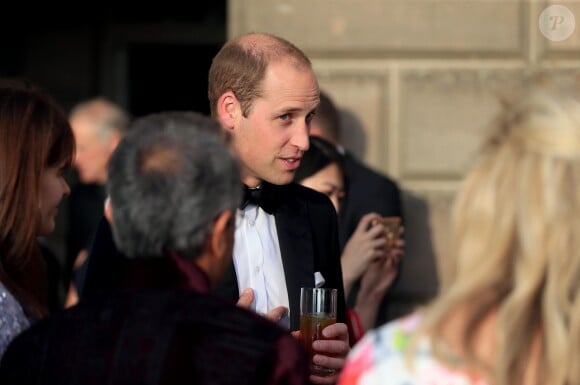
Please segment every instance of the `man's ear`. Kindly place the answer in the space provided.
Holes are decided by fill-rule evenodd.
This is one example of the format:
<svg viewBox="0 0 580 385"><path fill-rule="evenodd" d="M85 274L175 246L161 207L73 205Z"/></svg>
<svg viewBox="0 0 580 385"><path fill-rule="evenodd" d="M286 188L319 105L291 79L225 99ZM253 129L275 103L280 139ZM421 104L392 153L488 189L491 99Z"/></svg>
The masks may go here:
<svg viewBox="0 0 580 385"><path fill-rule="evenodd" d="M111 152L113 152L121 140L122 139L122 135L121 133L117 131L112 131L114 132L111 132L108 144Z"/></svg>
<svg viewBox="0 0 580 385"><path fill-rule="evenodd" d="M113 211L111 203L110 197L107 197L104 204L104 215L108 222L112 225L113 223L113 215L112 211Z"/></svg>
<svg viewBox="0 0 580 385"><path fill-rule="evenodd" d="M232 210L227 210L219 214L213 225L209 241L209 247L212 255L223 258L223 257L231 254L231 248L233 244L233 237L234 215Z"/></svg>
<svg viewBox="0 0 580 385"><path fill-rule="evenodd" d="M194 262L207 274L212 286L216 284L223 275L227 267L231 265L234 234L235 218L232 210L228 210L219 214L213 224L211 233L204 243L203 251L199 257Z"/></svg>
<svg viewBox="0 0 580 385"><path fill-rule="evenodd" d="M241 114L241 107L239 101L235 95L232 91L228 91L223 94L219 97L217 104L217 111L218 119L222 127L227 130L231 129L234 127L237 120Z"/></svg>

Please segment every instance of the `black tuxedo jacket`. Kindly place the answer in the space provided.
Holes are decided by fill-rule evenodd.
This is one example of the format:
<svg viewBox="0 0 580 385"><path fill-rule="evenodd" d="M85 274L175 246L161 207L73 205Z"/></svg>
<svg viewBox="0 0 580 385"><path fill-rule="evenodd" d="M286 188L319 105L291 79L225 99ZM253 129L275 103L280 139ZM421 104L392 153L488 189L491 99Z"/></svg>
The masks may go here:
<svg viewBox="0 0 580 385"><path fill-rule="evenodd" d="M345 304L338 237L338 228L336 212L330 200L323 194L294 183L280 186L264 182L262 188L262 194L273 208L288 293L290 313L290 324L291 330L299 330L300 287L314 287L314 273L318 271L322 274L325 280L324 287L338 288L337 322L346 322ZM233 263L228 273L226 273L216 289L216 294L235 301L239 298L239 291L235 269Z"/></svg>

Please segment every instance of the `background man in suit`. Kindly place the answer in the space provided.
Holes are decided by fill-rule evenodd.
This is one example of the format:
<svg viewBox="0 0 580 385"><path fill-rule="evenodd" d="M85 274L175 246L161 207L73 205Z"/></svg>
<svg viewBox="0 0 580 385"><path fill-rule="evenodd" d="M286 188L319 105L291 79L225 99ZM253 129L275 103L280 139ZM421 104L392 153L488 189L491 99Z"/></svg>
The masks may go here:
<svg viewBox="0 0 580 385"><path fill-rule="evenodd" d="M289 332L264 318L209 294L211 288L231 264L236 209L240 201L239 168L217 135L219 128L213 120L193 113L163 113L146 117L136 122L132 131L121 142L110 161L108 187L110 199L105 210L107 218L111 221L116 244L125 257L118 256L119 285L83 300L77 305L35 325L10 346L0 367L0 382L4 384L183 384L307 384L308 368L304 349Z"/></svg>
<svg viewBox="0 0 580 385"><path fill-rule="evenodd" d="M311 134L322 138L336 145L343 156L343 162L347 183L347 188L339 215L341 249L345 245L358 225L361 218L365 215L372 212L385 216L403 216L400 189L395 181L374 171L359 161L341 145L341 123L338 110L329 95L322 91L320 95L320 104L311 125ZM377 316L376 326L390 320L387 316L389 303L397 294L397 281L395 281L382 300ZM358 285L354 285L348 300L349 304L354 306L354 300L358 291ZM401 239L398 246L401 254L404 243Z"/></svg>
<svg viewBox="0 0 580 385"><path fill-rule="evenodd" d="M78 301L77 292L84 270L84 263L98 224L103 214L103 207L106 196L105 185L107 178L107 162L121 139L130 122L129 114L120 106L103 97L96 97L79 103L73 107L69 115L69 120L75 137L76 149L74 164L80 182L73 186L71 194L68 200L68 219L66 272L65 283L68 287L68 292L64 306L72 306ZM69 283L71 276L73 281Z"/></svg>
<svg viewBox="0 0 580 385"><path fill-rule="evenodd" d="M289 317L285 316L279 321L296 330L299 326L299 303L300 287L312 287L316 285L337 288L339 293L339 323L326 327L324 333L328 339L314 342L314 349L319 352L314 358L316 364L337 370L331 377L311 376L311 381L322 384L335 382L348 350L348 333L345 323L345 306L340 259L336 212L327 196L291 182L303 153L308 149L310 123L319 102L318 83L308 58L296 47L286 40L266 34L248 34L227 43L214 58L209 74L209 96L212 115L218 120L229 139L230 147L237 156L242 168L242 181L249 194L261 193L261 200L242 205L237 215L234 254L234 266L219 287L220 293L235 300L247 287L252 289L253 299L249 304L250 308L269 315L283 307L289 309Z"/></svg>

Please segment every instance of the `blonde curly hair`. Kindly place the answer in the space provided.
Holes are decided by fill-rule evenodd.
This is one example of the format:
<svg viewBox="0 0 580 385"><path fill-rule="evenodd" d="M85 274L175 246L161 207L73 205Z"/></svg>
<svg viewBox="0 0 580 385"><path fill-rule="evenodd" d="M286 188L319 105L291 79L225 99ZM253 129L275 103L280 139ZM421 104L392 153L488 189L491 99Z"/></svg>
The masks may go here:
<svg viewBox="0 0 580 385"><path fill-rule="evenodd" d="M462 361L478 368L496 385L521 384L530 363L533 344L539 342L540 350L538 366L533 376L538 384L564 385L580 384L580 103L573 98L534 90L504 110L494 122L494 131L485 143L480 160L464 181L454 204L452 219L452 239L450 260L452 268L450 283L436 300L425 309L422 328L431 338L437 357L451 364L456 363L445 351L443 336L444 325L460 309L467 314L465 331L462 337ZM476 353L476 333L483 319L492 314L497 314L494 366L486 365Z"/></svg>

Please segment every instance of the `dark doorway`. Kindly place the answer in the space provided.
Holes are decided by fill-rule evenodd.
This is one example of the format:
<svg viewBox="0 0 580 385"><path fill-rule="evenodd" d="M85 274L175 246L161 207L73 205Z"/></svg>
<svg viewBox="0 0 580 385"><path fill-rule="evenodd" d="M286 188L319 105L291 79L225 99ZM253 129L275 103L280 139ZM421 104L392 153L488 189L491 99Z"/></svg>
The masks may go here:
<svg viewBox="0 0 580 385"><path fill-rule="evenodd" d="M134 44L129 47L128 52L129 61L128 66L129 79L128 84L128 98L129 108L135 116L141 116L149 113L167 110L193 110L205 114L209 114L209 104L207 96L207 78L212 59L220 48L220 45L159 44Z"/></svg>
<svg viewBox="0 0 580 385"><path fill-rule="evenodd" d="M4 4L0 25L0 76L18 76L28 78L45 88L62 106L66 112L79 101L102 95L125 107L133 117L164 110L192 110L207 114L210 110L207 95L207 78L211 60L226 39L226 0L195 3L196 12L190 12L186 5L180 6L172 3L155 4L150 7L118 4L94 7L90 12L71 17L68 8L52 3L38 3L32 12L28 3L14 2ZM72 232L68 216L69 202L65 201L57 218L55 231L43 240L48 251L57 258L63 279L68 251L73 248L66 240ZM61 303L69 283L64 280L58 284L56 296ZM77 182L73 176L69 181L73 185Z"/></svg>

